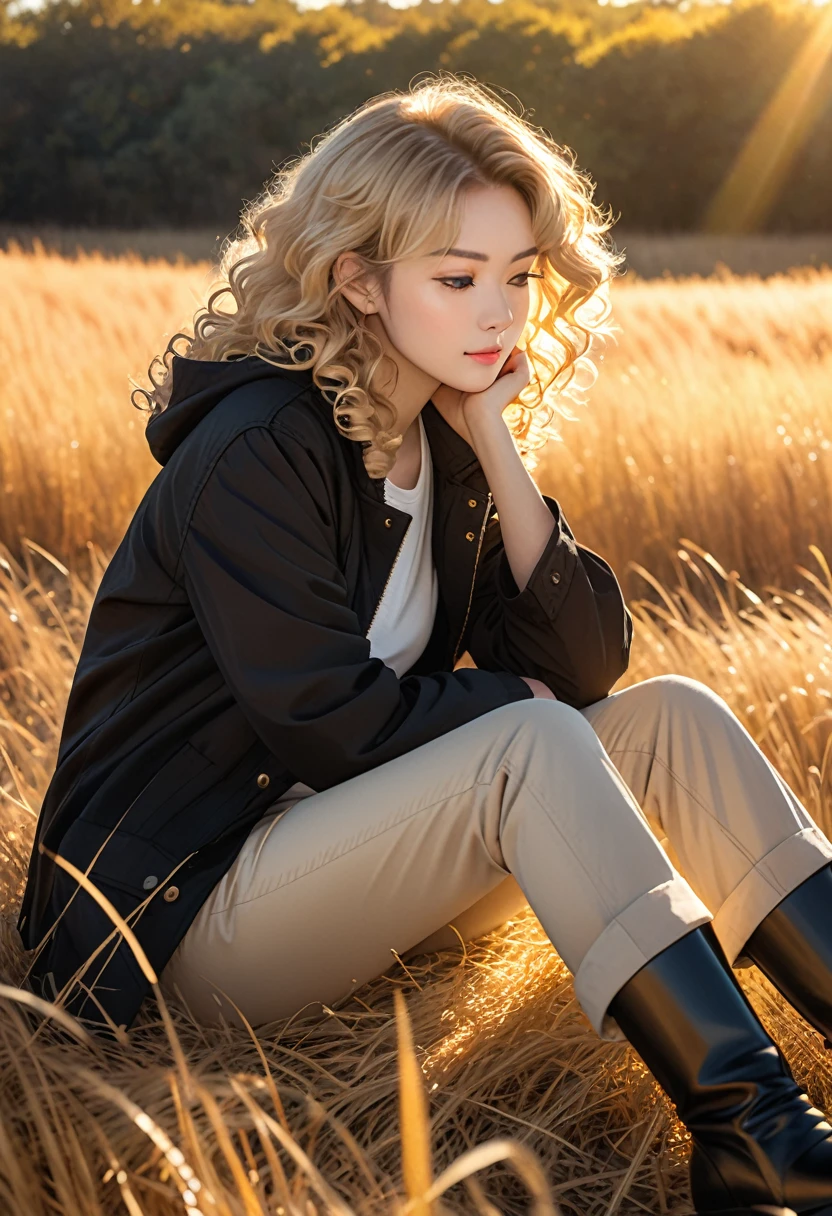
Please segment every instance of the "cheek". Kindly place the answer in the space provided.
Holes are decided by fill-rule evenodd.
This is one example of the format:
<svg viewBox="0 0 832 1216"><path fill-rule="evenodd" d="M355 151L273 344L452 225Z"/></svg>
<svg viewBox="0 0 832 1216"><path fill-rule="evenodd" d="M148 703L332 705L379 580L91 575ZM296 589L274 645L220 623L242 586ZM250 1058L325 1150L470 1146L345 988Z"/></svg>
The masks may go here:
<svg viewBox="0 0 832 1216"><path fill-rule="evenodd" d="M446 335L448 325L461 315L459 300L454 300L452 291L446 288L437 290L431 285L413 291L398 310L398 317L403 319L404 327L409 329L415 326L421 330L433 332L437 336Z"/></svg>
<svg viewBox="0 0 832 1216"><path fill-rule="evenodd" d="M415 288L404 297L400 295L391 301L392 340L401 352L418 363L428 349L435 353L457 351L465 329L465 306L458 297L448 288L438 290L432 285L421 289Z"/></svg>

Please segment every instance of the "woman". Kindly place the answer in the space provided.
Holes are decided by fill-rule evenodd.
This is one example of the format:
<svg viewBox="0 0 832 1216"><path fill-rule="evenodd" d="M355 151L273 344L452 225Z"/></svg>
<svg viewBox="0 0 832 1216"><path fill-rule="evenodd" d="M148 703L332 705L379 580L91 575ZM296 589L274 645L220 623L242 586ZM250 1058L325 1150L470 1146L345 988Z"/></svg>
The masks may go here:
<svg viewBox="0 0 832 1216"><path fill-rule="evenodd" d="M253 239L225 255L227 282L198 315L184 356L170 343L152 391L147 440L162 469L142 500L97 593L68 705L56 771L43 804L19 926L25 947L38 949L30 981L102 1031L131 1024L150 985L100 907L52 858L57 853L85 872L128 920L169 995L180 995L203 1023L241 1011L257 1027L313 1001L332 1002L390 966L390 951L419 952L484 932L529 902L575 978L577 996L598 1035L631 1040L693 1133L692 1190L700 1214L780 1208L832 1214L832 1128L799 1089L733 977L732 962L755 959L816 1027L829 1034L832 948L828 914L832 846L720 697L683 676L659 677L607 695L627 667L633 623L610 565L576 541L556 499L538 493L514 442L530 451L551 433L547 390L567 387L594 334L607 332L603 291L617 264L586 182L558 147L477 86L447 78L376 99L341 123L246 216ZM673 867L658 835L674 847L684 874ZM455 666L467 651L477 667Z"/></svg>

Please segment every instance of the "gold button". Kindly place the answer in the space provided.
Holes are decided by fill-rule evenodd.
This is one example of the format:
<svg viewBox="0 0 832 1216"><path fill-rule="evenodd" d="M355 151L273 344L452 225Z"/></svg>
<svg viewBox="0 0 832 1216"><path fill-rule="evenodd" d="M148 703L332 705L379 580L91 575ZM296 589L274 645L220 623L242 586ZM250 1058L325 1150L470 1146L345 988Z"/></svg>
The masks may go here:
<svg viewBox="0 0 832 1216"><path fill-rule="evenodd" d="M472 498L467 501L469 502L468 503L469 507L473 508L477 506L477 500Z"/></svg>
<svg viewBox="0 0 832 1216"><path fill-rule="evenodd" d="M556 584L560 582L561 575L557 572L553 572L551 576L551 581Z"/></svg>
<svg viewBox="0 0 832 1216"><path fill-rule="evenodd" d="M179 894L179 888L176 886L170 886L164 893L163 897L165 901L172 902L178 898Z"/></svg>
<svg viewBox="0 0 832 1216"><path fill-rule="evenodd" d="M386 518L384 522L386 527L388 527L388 528L392 527L392 522L393 522L391 518Z"/></svg>
<svg viewBox="0 0 832 1216"><path fill-rule="evenodd" d="M466 533L466 538L468 541L472 541L476 538L474 533L470 531Z"/></svg>
<svg viewBox="0 0 832 1216"><path fill-rule="evenodd" d="M270 783L270 779L269 775L265 773L260 773L257 778L257 785L262 789L267 788Z"/></svg>

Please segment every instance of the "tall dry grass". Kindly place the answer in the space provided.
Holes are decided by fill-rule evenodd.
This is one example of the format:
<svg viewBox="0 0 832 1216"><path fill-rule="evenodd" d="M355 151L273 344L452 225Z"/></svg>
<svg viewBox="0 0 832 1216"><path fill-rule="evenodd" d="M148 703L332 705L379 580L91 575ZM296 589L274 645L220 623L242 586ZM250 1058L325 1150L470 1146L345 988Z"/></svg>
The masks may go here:
<svg viewBox="0 0 832 1216"><path fill-rule="evenodd" d="M551 444L540 469L540 484L561 500L568 517L586 543L604 553L618 571L628 597L645 591L629 563L645 564L660 579L673 578L673 550L683 536L702 545L759 591L769 582L794 583L794 563L808 561L811 542L832 553L832 426L827 405L832 369L832 271L807 270L761 282L739 278L617 283L615 305L622 336L599 351L600 375L577 422L563 424L564 444ZM24 535L64 559L82 554L90 541L110 553L157 468L143 439L144 416L129 402L129 375L141 378L168 335L188 322L210 279L209 264L173 266L163 261L112 260L93 253L68 262L55 254L30 254L0 252L0 347L7 357L0 389L0 541L13 545Z"/></svg>
<svg viewBox="0 0 832 1216"><path fill-rule="evenodd" d="M621 284L617 293L618 343L602 352L602 370L579 422L563 424L564 445L550 444L540 480L557 495L589 546L601 550L622 574L628 594L639 594L639 581L627 565L641 562L662 580L674 578L672 554L684 537L706 547L728 570L735 569L758 591L774 581L796 586L794 563L808 561L810 543L832 554L832 415L828 403L832 376L832 272L807 271L760 281L738 278Z"/></svg>
<svg viewBox="0 0 832 1216"><path fill-rule="evenodd" d="M575 1002L570 977L530 910L473 944L402 962L333 1008L310 1007L255 1034L193 1025L184 1008L150 1000L123 1044L97 1042L16 987L26 969L13 928L39 802L53 765L65 699L93 591L108 556L154 470L127 395L127 373L137 373L192 309L208 268L12 254L1 255L0 336L6 356L0 415L0 566L0 947L2 958L0 1213L101 1214L383 1212L575 1212L584 1216L687 1213L686 1137L672 1109L628 1045L598 1041ZM816 819L829 833L832 578L828 569L829 381L832 275L796 278L618 285L619 345L608 347L591 403L540 466L540 484L560 499L579 537L611 559L625 584L637 624L631 667L621 685L674 670L701 679L723 695ZM753 969L740 973L743 984L816 1104L832 1108L832 1070L817 1037Z"/></svg>

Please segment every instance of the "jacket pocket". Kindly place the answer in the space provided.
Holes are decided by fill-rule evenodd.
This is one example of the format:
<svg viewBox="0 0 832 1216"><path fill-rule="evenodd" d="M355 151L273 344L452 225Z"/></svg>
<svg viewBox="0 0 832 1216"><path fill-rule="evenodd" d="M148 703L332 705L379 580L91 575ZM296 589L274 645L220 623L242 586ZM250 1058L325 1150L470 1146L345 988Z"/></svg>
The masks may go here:
<svg viewBox="0 0 832 1216"><path fill-rule="evenodd" d="M121 829L110 829L81 819L75 821L65 834L58 853L87 875L90 881L110 898L111 888L127 893L140 901L171 877L178 864L178 860L151 840L143 839ZM62 905L80 884L69 874L61 868L56 876L56 892L60 893ZM113 900L123 916L127 910L122 901ZM89 863L101 851L93 865Z"/></svg>

